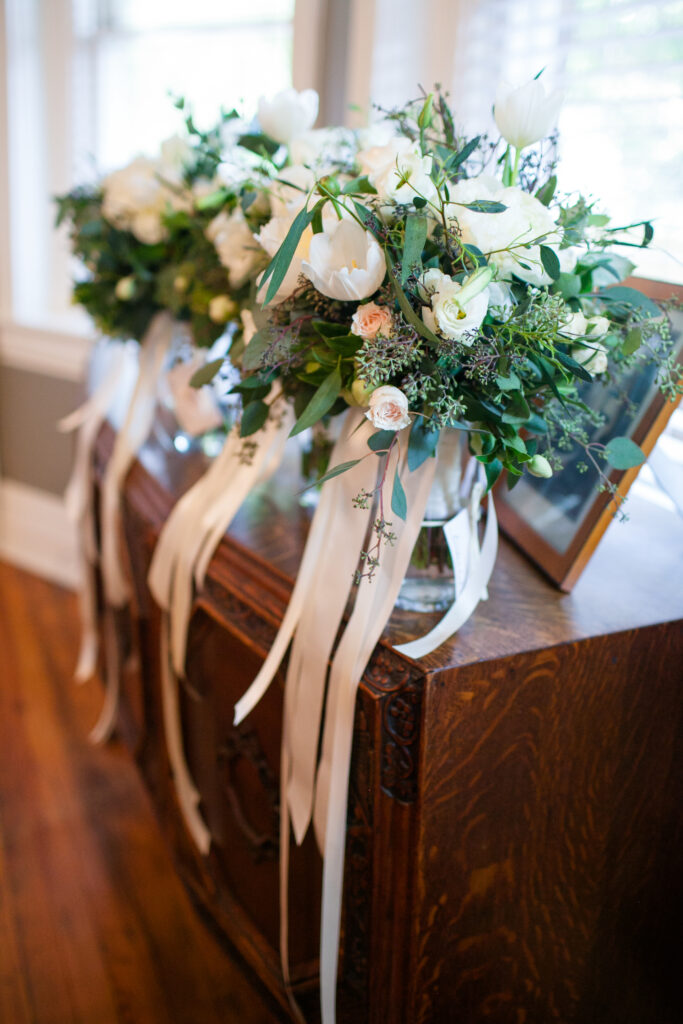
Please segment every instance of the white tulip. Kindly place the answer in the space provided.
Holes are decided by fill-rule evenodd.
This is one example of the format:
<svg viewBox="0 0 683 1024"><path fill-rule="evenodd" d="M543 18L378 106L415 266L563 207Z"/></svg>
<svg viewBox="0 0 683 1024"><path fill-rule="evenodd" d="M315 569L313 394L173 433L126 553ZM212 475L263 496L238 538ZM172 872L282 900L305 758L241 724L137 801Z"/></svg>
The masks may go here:
<svg viewBox="0 0 683 1024"><path fill-rule="evenodd" d="M517 149L522 149L547 136L554 126L563 100L563 93L557 90L547 95L544 86L537 78L517 88L504 85L500 88L494 107L494 116L497 126L505 140Z"/></svg>
<svg viewBox="0 0 683 1024"><path fill-rule="evenodd" d="M240 207L236 207L231 214L223 210L210 222L205 231L206 237L213 242L221 263L228 270L228 278L231 288L238 288L245 283L261 261L261 254Z"/></svg>
<svg viewBox="0 0 683 1024"><path fill-rule="evenodd" d="M383 282L386 272L385 258L381 248L372 235L352 219L332 220L324 222L324 232L312 236L308 257L302 261L302 271L321 293L331 298L346 301L359 301L373 295Z"/></svg>
<svg viewBox="0 0 683 1024"><path fill-rule="evenodd" d="M319 97L315 90L309 89L299 92L292 88L283 90L270 99L261 96L258 105L258 120L264 132L277 142L286 144L303 135L311 129L318 115Z"/></svg>

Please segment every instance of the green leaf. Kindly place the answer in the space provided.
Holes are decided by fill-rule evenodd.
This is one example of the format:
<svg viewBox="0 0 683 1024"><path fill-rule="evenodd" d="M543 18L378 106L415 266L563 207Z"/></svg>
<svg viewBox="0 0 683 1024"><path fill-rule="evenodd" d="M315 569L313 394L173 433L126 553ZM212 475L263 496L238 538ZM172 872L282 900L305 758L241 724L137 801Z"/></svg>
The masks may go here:
<svg viewBox="0 0 683 1024"><path fill-rule="evenodd" d="M398 469L396 469L392 490L391 507L394 514L405 522L407 515L407 501L404 489L400 480Z"/></svg>
<svg viewBox="0 0 683 1024"><path fill-rule="evenodd" d="M373 212L354 199L352 199L353 204L357 215L367 230L368 230L377 238L381 237L383 226L379 220Z"/></svg>
<svg viewBox="0 0 683 1024"><path fill-rule="evenodd" d="M579 295L581 291L581 281L579 277L572 273L560 273L556 281L555 287L560 293L565 300Z"/></svg>
<svg viewBox="0 0 683 1024"><path fill-rule="evenodd" d="M263 427L268 417L269 407L264 401L259 400L249 403L243 410L240 428L240 437L246 437L252 435Z"/></svg>
<svg viewBox="0 0 683 1024"><path fill-rule="evenodd" d="M645 456L640 447L630 439L626 437L617 437L610 440L605 447L605 455L608 463L615 469L624 470L639 465L645 461Z"/></svg>
<svg viewBox="0 0 683 1024"><path fill-rule="evenodd" d="M591 374L580 364L570 356L557 350L555 354L559 362L568 369L575 376L587 382L592 382L593 378Z"/></svg>
<svg viewBox="0 0 683 1024"><path fill-rule="evenodd" d="M406 220L401 279L403 285L415 267L422 269L422 253L427 236L428 224L426 215L420 214L409 214Z"/></svg>
<svg viewBox="0 0 683 1024"><path fill-rule="evenodd" d="M199 210L208 210L217 208L223 205L230 195L226 189L221 188L216 191L208 195L199 198L195 200L195 207Z"/></svg>
<svg viewBox="0 0 683 1024"><path fill-rule="evenodd" d="M309 486L311 487L320 485L326 481L347 471L359 463L362 459L354 459L343 463L339 464L326 472L326 473Z"/></svg>
<svg viewBox="0 0 683 1024"><path fill-rule="evenodd" d="M312 320L312 326L317 333L322 337L326 339L334 337L341 337L348 335L348 326L343 324L331 323L321 320Z"/></svg>
<svg viewBox="0 0 683 1024"><path fill-rule="evenodd" d="M423 209L427 204L427 200L423 197L419 196L415 196L412 201L413 205L416 209Z"/></svg>
<svg viewBox="0 0 683 1024"><path fill-rule="evenodd" d="M544 270L554 282L560 277L560 264L558 256L553 249L545 245L540 245L540 255Z"/></svg>
<svg viewBox="0 0 683 1024"><path fill-rule="evenodd" d="M363 343L361 338L352 334L348 334L343 337L331 337L326 339L326 344L333 352L341 355L342 357L347 358L354 356Z"/></svg>
<svg viewBox="0 0 683 1024"><path fill-rule="evenodd" d="M341 390L341 376L338 366L326 378L316 391L292 429L289 436L293 436L312 426L326 414L334 404Z"/></svg>
<svg viewBox="0 0 683 1024"><path fill-rule="evenodd" d="M489 214L501 213L507 209L507 206L499 202L490 200L476 200L470 203L456 203L455 205L462 206L474 212Z"/></svg>
<svg viewBox="0 0 683 1024"><path fill-rule="evenodd" d="M389 272L388 276L391 283L397 300L406 320L414 327L417 332L434 346L440 346L442 341L430 330L426 326L422 320L414 311L408 299L394 275L393 270L394 264L388 251L385 247L385 255Z"/></svg>
<svg viewBox="0 0 683 1024"><path fill-rule="evenodd" d="M487 266L488 262L485 256L479 248L469 243L465 243L463 246L463 250L468 254L477 268L481 266Z"/></svg>
<svg viewBox="0 0 683 1024"><path fill-rule="evenodd" d="M639 348L642 342L642 330L639 328L632 328L627 333L622 346L622 352L626 355L631 355Z"/></svg>
<svg viewBox="0 0 683 1024"><path fill-rule="evenodd" d="M395 431L387 430L380 430L371 436L368 440L368 447L374 452L387 450L391 444L395 436Z"/></svg>
<svg viewBox="0 0 683 1024"><path fill-rule="evenodd" d="M557 184L557 176L553 175L544 185L539 188L535 194L535 196L544 206L548 206L554 195Z"/></svg>
<svg viewBox="0 0 683 1024"><path fill-rule="evenodd" d="M418 468L428 457L434 456L439 437L439 431L428 426L422 416L418 416L414 421L410 432L408 445L407 458L408 467L411 472Z"/></svg>
<svg viewBox="0 0 683 1024"><path fill-rule="evenodd" d="M496 482L503 469L503 465L501 461L496 459L489 463L484 463L484 467L487 480L487 491L490 491Z"/></svg>
<svg viewBox="0 0 683 1024"><path fill-rule="evenodd" d="M264 272L261 282L263 286L270 277L270 281L263 305L267 305L276 294L284 279L304 231L310 224L316 212L316 208L309 210L304 207L295 217L283 242Z"/></svg>
<svg viewBox="0 0 683 1024"><path fill-rule="evenodd" d="M224 359L221 357L205 364L196 371L190 380L190 385L194 388L199 388L211 382L224 363Z"/></svg>
<svg viewBox="0 0 683 1024"><path fill-rule="evenodd" d="M244 352L242 361L242 365L245 370L255 370L259 368L262 356L272 342L270 331L266 328L262 328L253 335Z"/></svg>
<svg viewBox="0 0 683 1024"><path fill-rule="evenodd" d="M606 302L614 305L614 315L627 316L633 308L647 317L657 317L661 316L661 311L655 303L641 292L633 288L620 285L601 289L597 293L599 298Z"/></svg>
<svg viewBox="0 0 683 1024"><path fill-rule="evenodd" d="M377 190L370 182L366 174L352 179L345 184L342 190L342 195L359 194L377 194Z"/></svg>
<svg viewBox="0 0 683 1024"><path fill-rule="evenodd" d="M499 388L504 391L515 390L521 387L521 383L519 377L512 371L508 376L496 376L496 383Z"/></svg>
<svg viewBox="0 0 683 1024"><path fill-rule="evenodd" d="M447 161L445 165L445 170L449 173L453 172L463 164L479 145L480 139L480 135L471 140L458 152L452 155Z"/></svg>

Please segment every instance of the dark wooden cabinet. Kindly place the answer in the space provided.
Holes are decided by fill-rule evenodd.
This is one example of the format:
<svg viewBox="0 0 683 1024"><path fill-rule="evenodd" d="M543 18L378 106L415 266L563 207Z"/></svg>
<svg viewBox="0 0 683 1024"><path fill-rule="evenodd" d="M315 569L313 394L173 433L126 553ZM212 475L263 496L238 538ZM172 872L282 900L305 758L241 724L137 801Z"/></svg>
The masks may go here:
<svg viewBox="0 0 683 1024"><path fill-rule="evenodd" d="M454 639L419 664L401 657L391 647L431 625L432 619L396 612L363 678L358 697L350 791L338 1008L340 1021L397 1024L677 1024L683 1017L678 966L683 900L681 797L683 793L683 549L680 518L633 498L629 524L613 524L572 595L557 592L504 540L486 601ZM125 495L125 536L137 593L131 610L118 616L119 642L126 658L122 682L121 727L139 763L183 879L202 910L264 982L286 1014L278 951L278 781L282 679L241 727L232 726L232 710L264 658L284 612L306 534L308 514L277 478L251 497L217 550L204 591L196 596L189 641L188 673L181 696L185 751L213 840L208 858L200 856L182 825L165 750L159 687L159 616L144 583L155 540L173 502L201 471L200 461L149 445L129 475ZM321 863L312 835L291 854L291 960L296 989L311 1021L318 1019L316 981ZM112 429L104 428L95 454L100 472L111 450Z"/></svg>

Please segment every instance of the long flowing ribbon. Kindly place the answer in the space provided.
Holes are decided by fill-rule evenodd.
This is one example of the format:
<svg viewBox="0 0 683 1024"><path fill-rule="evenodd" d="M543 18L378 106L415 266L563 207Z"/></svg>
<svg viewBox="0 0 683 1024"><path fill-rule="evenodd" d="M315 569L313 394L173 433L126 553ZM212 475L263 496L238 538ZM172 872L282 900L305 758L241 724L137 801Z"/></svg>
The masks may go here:
<svg viewBox="0 0 683 1024"><path fill-rule="evenodd" d="M62 433L77 431L73 467L64 495L67 516L76 528L80 568L79 608L81 624L81 641L75 674L76 681L82 683L91 677L96 669L98 646L98 632L95 570L98 560L93 502L92 469L94 445L102 424L116 402L125 400L132 384L132 363L138 360L131 345L109 341L104 359L105 366L99 382L86 402L58 422L57 427Z"/></svg>
<svg viewBox="0 0 683 1024"><path fill-rule="evenodd" d="M179 500L164 526L156 546L148 577L150 590L162 611L162 625L160 633L160 660L162 668L162 696L164 731L180 809L189 832L201 853L207 854L210 844L210 833L199 811L200 796L194 784L184 753L178 691L179 679L184 677L188 630L195 584L201 586L206 568L219 542L239 508L253 487L269 475L279 463L293 420L291 409L279 395L272 400L268 420L257 436L257 446L247 462L244 457L242 440L237 429L231 431L221 452L206 472Z"/></svg>
<svg viewBox="0 0 683 1024"><path fill-rule="evenodd" d="M124 422L116 437L113 450L105 471L102 487L101 502L102 544L101 562L104 592L106 602L114 608L123 606L130 600L131 586L124 567L121 545L121 493L124 481L137 453L146 440L152 427L157 395L157 385L164 359L172 341L173 321L169 313L161 312L154 317L140 344L138 376Z"/></svg>

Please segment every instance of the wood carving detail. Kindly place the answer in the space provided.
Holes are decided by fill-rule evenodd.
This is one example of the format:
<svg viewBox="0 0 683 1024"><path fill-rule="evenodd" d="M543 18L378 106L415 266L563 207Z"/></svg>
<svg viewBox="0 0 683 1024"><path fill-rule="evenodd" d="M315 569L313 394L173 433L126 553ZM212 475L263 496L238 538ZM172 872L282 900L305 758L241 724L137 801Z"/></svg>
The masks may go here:
<svg viewBox="0 0 683 1024"><path fill-rule="evenodd" d="M416 801L418 789L417 770L422 709L423 677L419 669L410 665L385 648L379 647L365 673L363 683L372 692L379 696L382 728L381 747L381 787L383 792L404 805Z"/></svg>
<svg viewBox="0 0 683 1024"><path fill-rule="evenodd" d="M243 730L233 729L218 749L217 760L225 775L224 791L236 824L248 842L255 864L267 860L277 860L279 853L279 789L277 779L266 758L257 735L253 729ZM259 832L251 823L239 793L234 774L235 765L242 757L254 768L272 812L272 833Z"/></svg>

